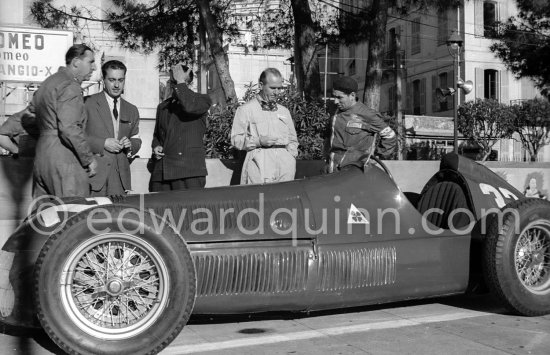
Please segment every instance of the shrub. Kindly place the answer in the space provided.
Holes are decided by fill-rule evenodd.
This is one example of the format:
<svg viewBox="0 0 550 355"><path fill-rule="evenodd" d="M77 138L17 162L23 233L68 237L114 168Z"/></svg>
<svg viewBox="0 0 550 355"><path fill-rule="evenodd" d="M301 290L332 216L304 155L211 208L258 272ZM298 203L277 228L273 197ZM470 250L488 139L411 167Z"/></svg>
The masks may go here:
<svg viewBox="0 0 550 355"><path fill-rule="evenodd" d="M211 109L208 118L208 122L207 129L204 140L207 157L213 158L226 159L236 158L236 150L231 145L231 141L230 136L233 119L237 108L239 104L230 104L225 107L217 106Z"/></svg>
<svg viewBox="0 0 550 355"><path fill-rule="evenodd" d="M289 109L295 124L295 127L299 143L297 159L322 159L323 155L323 147L326 128L329 123L329 116L323 107L322 103L316 102L309 102L296 94L293 87L288 86L277 102ZM214 107L211 111L208 117L208 126L205 138L205 143L207 156L213 158L228 159L237 158L238 154L236 150L231 147L231 141L230 137L232 124L235 113L240 103L236 103L221 107ZM243 98L247 101L254 98L257 92L257 86L250 84Z"/></svg>
<svg viewBox="0 0 550 355"><path fill-rule="evenodd" d="M515 114L514 119L514 129L518 134L523 147L530 154L530 161L536 161L539 151L546 145L550 144L550 103L547 99L541 98L535 98L535 99L524 101L519 104L513 105L512 108Z"/></svg>
<svg viewBox="0 0 550 355"><path fill-rule="evenodd" d="M476 143L483 151L483 155L481 160L485 161L491 153L493 147L500 139L510 137L513 132L513 121L514 115L510 107L495 100L487 99L488 100L477 99L474 101L468 101L462 104L458 110L458 130L469 140Z"/></svg>

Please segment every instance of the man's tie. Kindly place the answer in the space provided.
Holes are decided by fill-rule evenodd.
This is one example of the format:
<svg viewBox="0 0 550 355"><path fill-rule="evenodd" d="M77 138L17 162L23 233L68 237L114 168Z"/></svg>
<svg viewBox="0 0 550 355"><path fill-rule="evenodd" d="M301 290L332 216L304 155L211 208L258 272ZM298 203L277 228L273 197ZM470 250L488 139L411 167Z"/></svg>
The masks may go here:
<svg viewBox="0 0 550 355"><path fill-rule="evenodd" d="M113 114L116 121L118 119L118 115L117 102L117 98L114 98Z"/></svg>

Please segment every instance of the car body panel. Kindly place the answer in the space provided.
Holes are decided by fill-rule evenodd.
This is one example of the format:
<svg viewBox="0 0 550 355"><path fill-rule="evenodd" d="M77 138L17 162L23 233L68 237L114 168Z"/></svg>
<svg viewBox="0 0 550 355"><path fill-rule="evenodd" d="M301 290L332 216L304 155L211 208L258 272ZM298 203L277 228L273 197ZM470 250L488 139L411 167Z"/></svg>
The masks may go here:
<svg viewBox="0 0 550 355"><path fill-rule="evenodd" d="M112 202L129 208L128 213L150 213L158 218L158 227L167 222L187 243L195 264L197 283L197 293L194 313L233 313L281 310L302 311L354 306L460 293L467 289L470 275L471 234L438 228L427 221L407 196L384 171L374 166L359 167L351 166L337 173L281 183L147 194L112 198ZM8 276L18 301L10 307L0 307L2 322L23 325L36 324L32 314L32 268L49 234L78 213L95 213L101 208L86 200L73 212L57 211L59 222L48 222L44 233L37 232L30 224L44 225L45 214L31 215L8 240L1 251L14 257L12 265L0 270L0 278ZM427 184L425 190L439 181L450 180L459 182L478 221L482 208L497 206L493 195L482 192L480 184L506 189L513 194L520 193L483 166L452 155L442 162L442 169Z"/></svg>
<svg viewBox="0 0 550 355"><path fill-rule="evenodd" d="M434 175L426 185L425 189L438 181L444 180L455 179L462 181L467 184L476 219L481 219L492 211L498 210L511 202L524 197L522 193L495 173L481 164L454 154L448 154L442 161L440 167L440 171Z"/></svg>

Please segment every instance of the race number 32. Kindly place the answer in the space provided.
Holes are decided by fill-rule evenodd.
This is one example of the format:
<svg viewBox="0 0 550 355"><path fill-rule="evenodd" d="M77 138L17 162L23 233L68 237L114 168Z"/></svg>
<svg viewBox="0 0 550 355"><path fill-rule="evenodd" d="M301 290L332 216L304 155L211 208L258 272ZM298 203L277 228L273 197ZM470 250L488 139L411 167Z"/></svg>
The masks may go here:
<svg viewBox="0 0 550 355"><path fill-rule="evenodd" d="M505 199L513 198L514 200L518 200L518 197L507 189L501 187L497 189L497 188L491 185L484 183L480 183L479 186L483 194L488 195L493 195L493 196L498 207L501 208L505 206Z"/></svg>

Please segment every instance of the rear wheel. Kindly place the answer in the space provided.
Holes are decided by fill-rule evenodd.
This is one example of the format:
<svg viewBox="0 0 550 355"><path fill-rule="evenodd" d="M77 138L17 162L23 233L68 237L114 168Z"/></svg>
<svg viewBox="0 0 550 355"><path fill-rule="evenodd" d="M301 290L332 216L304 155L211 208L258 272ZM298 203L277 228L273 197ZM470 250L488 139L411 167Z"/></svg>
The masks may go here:
<svg viewBox="0 0 550 355"><path fill-rule="evenodd" d="M69 353L88 354L153 354L159 352L174 339L186 323L193 308L195 296L195 273L190 253L184 241L166 225L160 233L147 226L160 225L151 223L153 216L139 212L132 208L110 206L102 209L113 218L91 218L93 211L86 211L72 218L62 230L50 238L40 253L35 270L35 295L38 317L47 334L63 349Z"/></svg>
<svg viewBox="0 0 550 355"><path fill-rule="evenodd" d="M490 289L495 295L505 305L515 313L530 316L536 316L550 313L550 202L538 199L525 199L508 204L503 210L504 214L501 224L494 215L489 223L484 250L484 270L487 283Z"/></svg>

